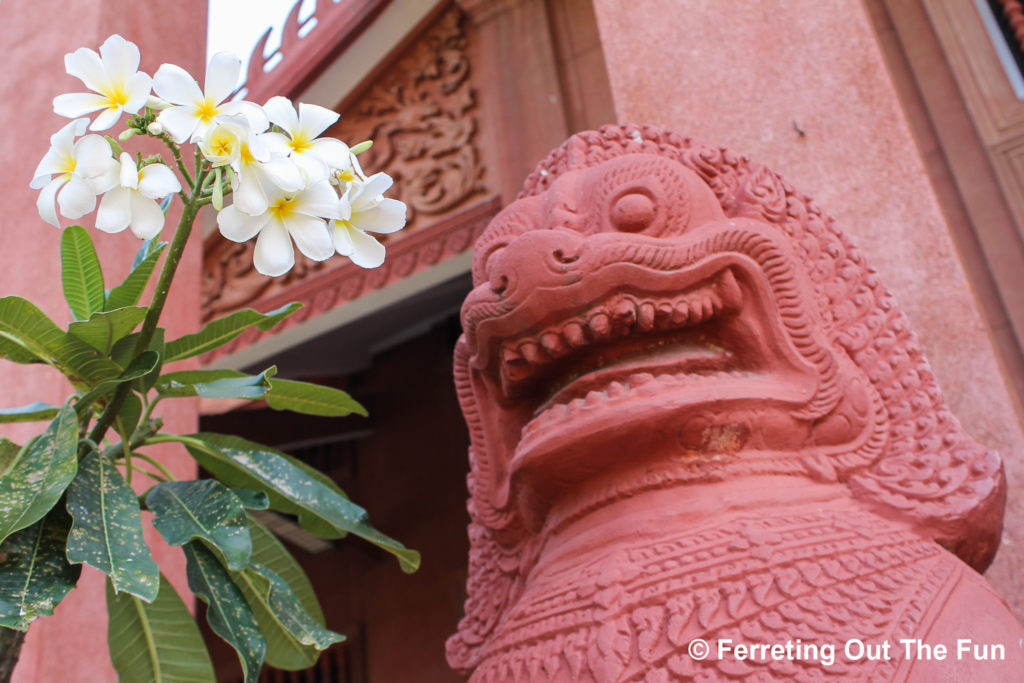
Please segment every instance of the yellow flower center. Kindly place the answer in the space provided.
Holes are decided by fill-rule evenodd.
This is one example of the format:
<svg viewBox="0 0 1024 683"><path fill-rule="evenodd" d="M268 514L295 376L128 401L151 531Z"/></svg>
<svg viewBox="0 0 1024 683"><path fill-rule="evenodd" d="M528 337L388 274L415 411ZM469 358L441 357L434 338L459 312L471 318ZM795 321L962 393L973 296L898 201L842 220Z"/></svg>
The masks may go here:
<svg viewBox="0 0 1024 683"><path fill-rule="evenodd" d="M295 197L284 197L273 202L269 207L269 212L277 219L282 221L290 217L296 213L294 206L295 204Z"/></svg>
<svg viewBox="0 0 1024 683"><path fill-rule="evenodd" d="M290 140L289 143L292 150L297 153L301 153L310 149L312 145L312 141L307 137L300 134Z"/></svg>
<svg viewBox="0 0 1024 683"><path fill-rule="evenodd" d="M343 171L338 171L335 176L341 181L350 182L354 181L356 178L355 174L350 170Z"/></svg>
<svg viewBox="0 0 1024 683"><path fill-rule="evenodd" d="M108 108L113 109L124 106L128 101L128 94L121 85L113 85L110 90L104 93L108 101Z"/></svg>
<svg viewBox="0 0 1024 683"><path fill-rule="evenodd" d="M256 163L255 159L252 155L247 144L242 142L240 149L240 158L242 163L247 166Z"/></svg>
<svg viewBox="0 0 1024 683"><path fill-rule="evenodd" d="M215 116L219 113L219 108L210 98L206 98L197 108L197 115L203 123L208 123L212 121Z"/></svg>
<svg viewBox="0 0 1024 683"><path fill-rule="evenodd" d="M74 157L68 156L62 159L63 163L61 171L65 174L73 174L76 168L77 163Z"/></svg>

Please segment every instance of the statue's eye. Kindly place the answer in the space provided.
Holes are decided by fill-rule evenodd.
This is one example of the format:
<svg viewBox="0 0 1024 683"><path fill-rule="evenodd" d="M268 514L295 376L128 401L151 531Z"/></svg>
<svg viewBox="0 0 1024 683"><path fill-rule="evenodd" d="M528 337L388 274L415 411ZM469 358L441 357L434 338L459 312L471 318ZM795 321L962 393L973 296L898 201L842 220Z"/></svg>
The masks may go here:
<svg viewBox="0 0 1024 683"><path fill-rule="evenodd" d="M645 230L654 222L657 212L656 204L651 197L644 193L638 192L627 192L616 199L612 204L610 212L610 220L613 227L617 230L625 232L640 232Z"/></svg>

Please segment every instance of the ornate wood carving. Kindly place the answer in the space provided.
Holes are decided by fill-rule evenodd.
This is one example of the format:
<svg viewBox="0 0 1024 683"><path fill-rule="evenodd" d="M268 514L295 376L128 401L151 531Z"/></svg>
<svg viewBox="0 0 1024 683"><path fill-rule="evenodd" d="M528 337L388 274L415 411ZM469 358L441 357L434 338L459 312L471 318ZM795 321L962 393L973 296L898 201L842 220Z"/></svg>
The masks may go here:
<svg viewBox="0 0 1024 683"><path fill-rule="evenodd" d="M359 280L372 284L392 281L396 272L412 273L425 265L459 253L450 249L451 232L473 231L478 216L493 211L483 179L485 170L477 144L477 107L468 54L469 42L459 10L453 9L441 15L435 23L370 84L340 107L344 117L327 134L352 142L374 139L374 147L359 158L366 172L387 171L396 181L389 195L404 201L410 210L406 229L382 239L389 247L387 274L364 273L340 257L316 264L299 255L294 269L283 278L269 279L256 272L252 264L253 242L238 245L213 234L205 246L203 293L203 319L210 319L245 306L269 307L279 299L304 301L307 315L325 308L307 297L325 288L319 281L330 273L330 282ZM437 257L408 256L409 248L395 252L395 248L416 234L416 254L425 249L437 251ZM361 285L350 294L335 300L333 306L360 295L369 287ZM448 218L461 215L467 217L468 224L456 227ZM394 264L398 253L408 260L405 265ZM319 283L315 286L302 286L313 280ZM429 245L433 235L439 244ZM465 211L476 204L477 210Z"/></svg>

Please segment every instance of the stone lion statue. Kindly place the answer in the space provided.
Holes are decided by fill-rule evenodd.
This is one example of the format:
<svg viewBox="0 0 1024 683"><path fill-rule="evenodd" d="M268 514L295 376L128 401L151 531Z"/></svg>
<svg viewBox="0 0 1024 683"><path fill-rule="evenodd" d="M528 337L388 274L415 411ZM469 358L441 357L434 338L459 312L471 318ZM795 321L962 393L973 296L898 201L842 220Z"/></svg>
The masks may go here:
<svg viewBox="0 0 1024 683"><path fill-rule="evenodd" d="M474 287L461 310L464 333L456 348L454 378L471 438L469 579L465 616L448 644L448 662L478 682L526 681L823 680L1020 680L1024 630L979 574L992 560L1000 538L1005 489L1000 457L969 438L945 404L908 323L877 275L832 220L775 173L743 157L657 128L622 125L573 136L539 165L517 200L496 216L474 247Z"/></svg>

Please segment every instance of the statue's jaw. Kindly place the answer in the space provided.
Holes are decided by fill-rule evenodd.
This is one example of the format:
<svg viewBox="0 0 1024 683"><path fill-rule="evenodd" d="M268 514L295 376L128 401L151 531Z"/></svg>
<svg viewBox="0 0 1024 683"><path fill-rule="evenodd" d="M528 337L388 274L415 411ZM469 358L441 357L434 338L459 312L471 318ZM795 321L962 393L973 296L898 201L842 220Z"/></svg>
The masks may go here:
<svg viewBox="0 0 1024 683"><path fill-rule="evenodd" d="M500 458L509 479L521 479L525 488L566 488L596 473L663 456L690 457L706 465L732 458L747 445L763 451L798 448L807 437L808 425L791 416L815 395L819 374L795 349L779 317L772 290L758 264L743 254L721 253L672 272L642 273L606 266L600 276L557 287L537 288L521 307L478 326L474 383L478 399L489 405L484 420L493 456Z"/></svg>

